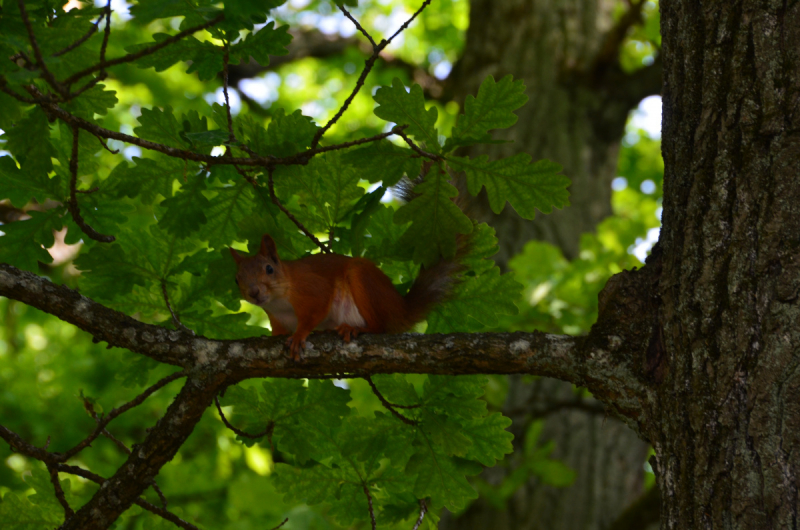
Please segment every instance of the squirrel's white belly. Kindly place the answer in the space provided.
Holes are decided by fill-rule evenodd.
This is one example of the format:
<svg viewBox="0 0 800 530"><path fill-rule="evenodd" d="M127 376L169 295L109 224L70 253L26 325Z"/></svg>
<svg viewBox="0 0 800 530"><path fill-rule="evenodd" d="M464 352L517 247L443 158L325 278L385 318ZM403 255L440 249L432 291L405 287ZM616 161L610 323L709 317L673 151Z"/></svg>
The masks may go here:
<svg viewBox="0 0 800 530"><path fill-rule="evenodd" d="M366 327L366 322L357 307L352 297L349 292L342 289L337 289L333 299L329 313L316 329L326 330L329 329L335 329L342 324L347 324L355 328L362 328Z"/></svg>
<svg viewBox="0 0 800 530"><path fill-rule="evenodd" d="M342 324L347 324L356 328L366 328L366 322L357 307L349 292L342 289L337 289L328 314L315 329L320 330L328 330L335 329ZM297 317L293 307L287 300L279 299L266 303L261 306L271 315L278 320L283 327L289 331L294 332L297 328Z"/></svg>

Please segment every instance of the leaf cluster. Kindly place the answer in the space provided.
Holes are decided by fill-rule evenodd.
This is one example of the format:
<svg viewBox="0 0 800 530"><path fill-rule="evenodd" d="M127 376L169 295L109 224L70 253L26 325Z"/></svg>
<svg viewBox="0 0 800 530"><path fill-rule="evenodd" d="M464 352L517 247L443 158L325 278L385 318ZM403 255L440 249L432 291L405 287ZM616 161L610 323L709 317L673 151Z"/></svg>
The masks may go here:
<svg viewBox="0 0 800 530"><path fill-rule="evenodd" d="M233 407L233 421L249 432L267 431L260 443L268 444L282 462L276 464L276 486L293 500L302 500L311 505L324 503L337 523L343 526L369 519L367 489L377 519L384 525L415 518L419 511L418 499L428 499L434 509L443 506L458 511L477 495L466 478L481 472L482 465L491 466L511 450L512 435L505 430L511 421L497 413L489 413L481 396L486 382L484 377L457 377L429 376L418 391L403 375L374 376L375 385L385 398L402 407L406 423L385 412L376 412L372 418L348 407L350 391L327 381L269 380L259 388L234 387L227 391L223 404ZM243 443L254 444L253 440L244 437Z"/></svg>

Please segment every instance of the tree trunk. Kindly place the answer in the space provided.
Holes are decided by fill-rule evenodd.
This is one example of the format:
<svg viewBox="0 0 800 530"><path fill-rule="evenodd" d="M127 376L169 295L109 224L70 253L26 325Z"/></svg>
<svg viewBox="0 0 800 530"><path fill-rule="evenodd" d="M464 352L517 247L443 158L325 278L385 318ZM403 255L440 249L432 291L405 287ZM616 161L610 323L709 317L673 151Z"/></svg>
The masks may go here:
<svg viewBox="0 0 800 530"><path fill-rule="evenodd" d="M663 351L659 369L662 381L649 404L651 422L645 433L654 444L656 476L662 492L662 528L798 528L800 461L800 351L798 296L800 289L800 82L800 4L797 0L717 2L662 0L661 11L664 57L664 212L662 236L661 331L656 350Z"/></svg>
<svg viewBox="0 0 800 530"><path fill-rule="evenodd" d="M594 231L598 223L610 214L611 181L615 177L619 147L628 113L643 97L660 91L660 64L631 75L623 75L617 61L619 47L629 25L636 21L636 15L615 22L611 14L619 2L612 0L473 0L465 50L448 81L459 101L476 92L482 80L489 74L498 79L508 74L524 80L530 101L517 112L520 121L512 128L495 135L514 143L484 146L469 155L487 154L493 159L524 152L536 159L547 158L564 165L564 173L571 178L571 206L531 222L520 219L510 207L495 216L482 201L477 203L475 213L496 227L501 247L498 260L502 266L531 239L543 240L559 246L567 258L577 258L581 233ZM604 416L580 411L566 411L547 416L542 439L556 441L554 456L578 472L575 485L561 490L532 479L511 498L504 513L479 500L459 519L444 518L441 528L522 529L598 529L606 527L643 492L643 465L648 446L617 420L605 421ZM504 413L514 420L515 447L521 448L533 408L546 410L574 396L571 384L542 379L528 385L513 377ZM492 469L485 478L496 483L513 469Z"/></svg>

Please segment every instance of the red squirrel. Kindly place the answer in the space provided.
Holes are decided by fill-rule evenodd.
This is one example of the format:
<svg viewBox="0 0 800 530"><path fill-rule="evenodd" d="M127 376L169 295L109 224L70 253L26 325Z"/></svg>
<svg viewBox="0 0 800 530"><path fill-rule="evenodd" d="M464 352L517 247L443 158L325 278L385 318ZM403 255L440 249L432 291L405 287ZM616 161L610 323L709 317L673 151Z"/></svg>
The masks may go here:
<svg viewBox="0 0 800 530"><path fill-rule="evenodd" d="M263 308L269 317L273 335L292 334L287 341L292 360L299 361L306 339L313 330L336 330L347 343L361 333L399 333L411 329L413 325L425 318L433 306L445 299L451 291L460 265L454 260L443 260L429 268L423 268L406 296L399 294L390 279L369 259L335 254L312 254L296 260L282 261L279 257L274 240L268 235L263 235L259 253L251 257L244 256L229 248L237 266L236 282L244 299Z"/></svg>

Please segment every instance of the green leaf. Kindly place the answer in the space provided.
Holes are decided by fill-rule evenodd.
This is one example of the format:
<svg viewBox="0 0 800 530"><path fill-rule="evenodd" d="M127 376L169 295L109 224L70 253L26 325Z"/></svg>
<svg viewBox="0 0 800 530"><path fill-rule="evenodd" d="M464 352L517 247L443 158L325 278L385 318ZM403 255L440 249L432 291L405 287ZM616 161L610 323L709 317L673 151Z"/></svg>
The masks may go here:
<svg viewBox="0 0 800 530"><path fill-rule="evenodd" d="M172 197L161 202L161 206L167 209L159 221L159 226L168 232L182 238L186 237L199 230L208 221L205 213L209 208L210 202L203 194L207 184L203 178L192 178L188 184Z"/></svg>
<svg viewBox="0 0 800 530"><path fill-rule="evenodd" d="M317 465L306 468L293 467L283 464L277 464L275 477L276 485L280 490L286 492L286 500L300 500L312 506L322 503L331 504L328 512L340 525L348 527L355 521L369 519L369 508L367 498L363 491L363 487L357 474L346 468Z"/></svg>
<svg viewBox="0 0 800 530"><path fill-rule="evenodd" d="M569 204L567 187L571 184L568 178L560 174L561 166L547 160L542 160L530 165L531 156L523 153L491 162L485 154L472 160L466 157L448 157L448 164L456 170L466 172L468 188L472 195L477 195L485 186L491 209L496 213L500 213L508 200L520 216L527 219L534 219L536 208L545 213L550 213L553 207L561 208Z"/></svg>
<svg viewBox="0 0 800 530"><path fill-rule="evenodd" d="M119 236L114 243L94 246L87 252L82 253L75 262L76 267L83 272L80 283L83 292L95 298L112 301L131 292L135 286L141 286L152 292L159 301L160 307L167 308L163 305L160 281L180 271L181 256L195 249L195 242L175 237L153 225L149 227L146 223L152 222L152 218L148 218L143 225L132 229Z"/></svg>
<svg viewBox="0 0 800 530"><path fill-rule="evenodd" d="M238 117L234 122L234 128L237 133L237 138L246 143L251 150L263 156L288 156L304 150L310 146L318 128L311 118L302 115L302 111L298 110L287 116L283 108L278 108L274 112L268 126L250 116ZM214 103L215 119L218 123L222 121L226 123L226 117L223 121L224 108Z"/></svg>
<svg viewBox="0 0 800 530"><path fill-rule="evenodd" d="M238 26L243 25L248 29L252 28L254 23L264 23L270 10L283 4L287 0L230 0L225 2L224 9L227 25L233 24Z"/></svg>
<svg viewBox="0 0 800 530"><path fill-rule="evenodd" d="M247 240L251 251L255 252L260 246L261 237L265 234L269 234L275 241L281 259L296 259L303 256L310 250L316 248L313 242L296 230L296 226L286 216L270 203L264 203L257 213L251 214L238 223L236 241L242 241Z"/></svg>
<svg viewBox="0 0 800 530"><path fill-rule="evenodd" d="M126 223L128 214L135 212L135 208L131 200L109 200L108 196L101 192L88 194L78 194L77 199L81 214L87 224L99 232L105 234L116 234L120 232L120 227ZM80 229L70 221L70 231L67 236L67 243L73 244L85 236Z"/></svg>
<svg viewBox="0 0 800 530"><path fill-rule="evenodd" d="M266 328L247 326L250 315L246 313L227 314L214 316L212 310L203 311L181 312L179 316L182 323L190 329L203 336L217 340L238 339L268 335Z"/></svg>
<svg viewBox="0 0 800 530"><path fill-rule="evenodd" d="M470 449L472 442L462 431L462 426L457 422L451 419L446 415L433 412L428 408L424 408L421 418L421 425L422 429L433 444L435 444L438 450L442 450L446 455L465 457Z"/></svg>
<svg viewBox="0 0 800 530"><path fill-rule="evenodd" d="M183 129L174 115L171 106L166 106L162 109L156 108L151 109L141 108L141 114L138 119L140 126L134 129L134 133L140 138L169 146L183 148L187 147L187 142L182 138Z"/></svg>
<svg viewBox="0 0 800 530"><path fill-rule="evenodd" d="M513 452L512 442L514 435L506 430L511 425L512 421L497 411L486 417L465 421L461 427L461 432L472 442L467 454L467 458L478 461L482 464L490 467L495 465L496 461L503 459L505 455Z"/></svg>
<svg viewBox="0 0 800 530"><path fill-rule="evenodd" d="M311 118L303 115L299 109L287 116L283 108L278 108L275 112L269 124L264 138L268 147L264 148L266 154L279 157L288 156L304 150L310 146L318 128Z"/></svg>
<svg viewBox="0 0 800 530"><path fill-rule="evenodd" d="M6 131L11 129L14 123L22 117L22 105L14 98L4 93L0 92L0 130Z"/></svg>
<svg viewBox="0 0 800 530"><path fill-rule="evenodd" d="M65 109L78 116L91 121L93 120L95 114L106 115L109 109L113 109L117 103L116 91L108 90L104 90L103 85L96 85L67 104L65 104Z"/></svg>
<svg viewBox="0 0 800 530"><path fill-rule="evenodd" d="M252 186L242 179L233 186L217 187L209 189L214 194L208 198L209 204L205 213L208 221L203 229L197 236L207 241L212 248L219 248L230 244L237 239L238 225L247 216L257 210L257 203Z"/></svg>
<svg viewBox="0 0 800 530"><path fill-rule="evenodd" d="M140 68L155 68L155 72L161 72L182 61L191 63L186 73L197 72L199 79L203 81L213 79L223 68L224 52L222 48L207 41L201 41L192 36L188 36L160 49L156 52L137 59L134 63ZM153 35L154 42L141 43L126 47L127 52L133 54L155 45L173 36L165 33L157 33Z"/></svg>
<svg viewBox="0 0 800 530"><path fill-rule="evenodd" d="M52 170L51 157L56 157L57 153L50 140L50 125L43 111L38 107L28 113L26 117L19 121L13 129L5 131L4 137L7 141L5 149L12 153L20 164L21 168L25 174L39 178Z"/></svg>
<svg viewBox="0 0 800 530"><path fill-rule="evenodd" d="M385 140L378 142L374 142L365 147L347 152L342 157L345 162L357 168L362 178L372 183L381 182L385 188L393 186L404 176L413 179L419 175L422 165L422 159L411 150L399 147Z"/></svg>
<svg viewBox="0 0 800 530"><path fill-rule="evenodd" d="M14 207L21 208L33 199L43 204L46 198L56 198L60 196L55 191L53 184L43 172L27 174L19 169L11 156L1 156L0 161L0 199L5 198L9 199Z"/></svg>
<svg viewBox="0 0 800 530"><path fill-rule="evenodd" d="M134 356L126 355L123 367L116 373L116 378L124 388L142 388L146 386L149 380L151 372L159 366L159 363L145 356Z"/></svg>
<svg viewBox="0 0 800 530"><path fill-rule="evenodd" d="M224 145L229 141L230 137L229 132L221 129L217 129L209 131L184 133L184 138L188 140L193 148L204 147L212 147Z"/></svg>
<svg viewBox="0 0 800 530"><path fill-rule="evenodd" d="M25 477L25 483L34 489L35 493L27 498L40 509L46 513L61 512L63 515L63 507L55 496L49 473L43 469L34 466L29 476ZM75 506L75 500L71 490L71 484L69 480L62 480L58 479L64 493L66 500Z"/></svg>
<svg viewBox="0 0 800 530"><path fill-rule="evenodd" d="M495 260L491 259L499 250L498 239L495 234L495 229L484 223L477 224L475 229L469 236L468 248L469 252L460 262L476 274L481 274L496 266Z"/></svg>
<svg viewBox="0 0 800 530"><path fill-rule="evenodd" d="M4 262L29 271L39 271L37 262L50 263L54 260L45 249L53 246L54 242L53 231L59 231L63 226L63 208L56 208L45 212L29 211L30 219L8 223L0 225L0 229L4 234L0 239L0 262Z"/></svg>
<svg viewBox="0 0 800 530"><path fill-rule="evenodd" d="M469 500L477 498L477 493L467 480L465 476L478 474L482 469L480 465L464 460L448 456L437 446L433 445L426 439L417 442L420 449L410 460L406 468L406 473L416 476L413 493L419 498L433 497L443 504L452 511L456 511L465 506Z"/></svg>
<svg viewBox="0 0 800 530"><path fill-rule="evenodd" d="M181 16L188 17L192 15L202 14L211 19L218 15L219 11L213 11L207 8L212 3L208 1L194 2L187 2L184 0L139 0L128 9L134 21L139 24L146 24L156 19L163 18L177 17Z"/></svg>
<svg viewBox="0 0 800 530"><path fill-rule="evenodd" d="M401 374L377 374L371 377L374 383L381 393L390 403L407 406L419 404L420 399L413 385L407 381L405 375Z"/></svg>
<svg viewBox="0 0 800 530"><path fill-rule="evenodd" d="M27 498L19 496L12 492L7 492L0 503L0 519L3 523L4 530L43 530L57 527L63 523L64 515L63 509L57 509L49 505L45 507L35 505Z"/></svg>
<svg viewBox="0 0 800 530"><path fill-rule="evenodd" d="M368 418L352 415L346 418L338 437L342 442L342 455L346 458L354 458L360 462L364 462L364 468L366 472L373 473L381 466L381 460L389 459L394 466L404 467L413 453L412 443L415 436L415 431L389 414L376 412L374 418Z"/></svg>
<svg viewBox="0 0 800 530"><path fill-rule="evenodd" d="M350 250L353 256L361 256L364 249L364 240L371 216L383 209L381 200L387 190L381 186L372 192L362 196L352 209L353 214L351 219L350 242Z"/></svg>
<svg viewBox="0 0 800 530"><path fill-rule="evenodd" d="M323 460L330 451L339 451L335 442L335 434L342 422L342 418L351 412L346 403L350 400L349 391L334 386L331 381L310 380L306 389L301 381L275 379L263 383L262 391L233 387L226 392L224 404L235 406L235 417L244 419L244 430L252 433L264 431L269 424L273 427L272 438L281 451L294 455L301 463L313 458Z"/></svg>
<svg viewBox="0 0 800 530"><path fill-rule="evenodd" d="M145 158L133 157L134 166L129 166L127 162L122 162L113 169L102 190L114 198L128 197L140 199L142 203L149 204L155 200L158 195L168 198L173 196L173 184L176 178L187 178L187 173L194 171L196 164L163 155L159 153L153 158Z"/></svg>
<svg viewBox="0 0 800 530"><path fill-rule="evenodd" d="M458 191L448 180L447 175L434 168L428 174L423 182L414 188L414 192L420 195L396 211L394 218L395 223L412 223L401 239L401 244L412 252L414 261L428 265L435 263L440 257L451 258L455 256L457 248L456 234L467 234L473 230L473 223L450 198L457 196Z"/></svg>
<svg viewBox="0 0 800 530"><path fill-rule="evenodd" d="M135 285L144 286L156 276L153 272L136 264L134 257L128 256L120 243L116 242L108 245L99 245L94 247L87 253L82 253L74 264L82 273L81 285L83 291L89 293L94 297L110 300L123 295L130 293Z"/></svg>
<svg viewBox="0 0 800 530"><path fill-rule="evenodd" d="M282 26L276 29L275 22L270 22L256 33L252 33L244 39L231 47L230 50L231 64L238 64L240 61L247 62L251 56L261 67L266 67L269 63L269 55L285 55L289 52L286 47L291 42L292 37L288 32L289 26Z"/></svg>
<svg viewBox="0 0 800 530"><path fill-rule="evenodd" d="M447 333L459 331L475 331L483 326L476 326L474 320L486 326L495 326L498 322L498 316L502 314L509 315L517 314L518 309L514 302L519 296L522 286L514 278L512 274L500 274L499 268L493 267L479 276L470 277L457 286L454 298L437 306L428 318L428 333Z"/></svg>
<svg viewBox="0 0 800 530"><path fill-rule="evenodd" d="M275 183L280 196L287 196L297 195L306 211L304 215L310 217L322 227L328 229L343 220L353 204L363 195L364 191L358 184L359 176L352 167L343 162L339 152L330 152L314 157L306 166L296 166L280 167L275 174Z"/></svg>
<svg viewBox="0 0 800 530"><path fill-rule="evenodd" d="M521 80L513 81L512 75L507 75L498 82L491 76L486 77L480 87L477 98L469 94L466 98L464 104L464 113L458 116L452 134L454 140L472 139L477 140L485 138L489 130L509 127L517 122L517 117L513 112L526 103L529 98L524 94L525 86Z"/></svg>
<svg viewBox="0 0 800 530"><path fill-rule="evenodd" d="M435 127L438 115L435 107L426 110L422 89L419 85L414 84L408 92L400 79L394 78L392 86L379 88L376 92L374 98L379 105L374 111L377 116L387 121L409 126L405 132L424 144L425 149L435 152L439 152L441 148L438 142L438 133Z"/></svg>

